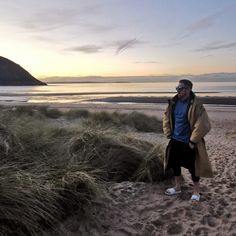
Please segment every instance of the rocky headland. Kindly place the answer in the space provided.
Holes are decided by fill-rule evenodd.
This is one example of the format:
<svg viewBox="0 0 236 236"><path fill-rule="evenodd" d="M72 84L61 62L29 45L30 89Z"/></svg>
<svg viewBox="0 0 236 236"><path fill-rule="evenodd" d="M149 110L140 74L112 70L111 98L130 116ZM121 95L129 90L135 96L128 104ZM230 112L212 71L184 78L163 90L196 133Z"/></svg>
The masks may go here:
<svg viewBox="0 0 236 236"><path fill-rule="evenodd" d="M8 59L0 56L0 86L24 86L41 85L45 85L47 84L38 80L34 77L27 71L19 65Z"/></svg>

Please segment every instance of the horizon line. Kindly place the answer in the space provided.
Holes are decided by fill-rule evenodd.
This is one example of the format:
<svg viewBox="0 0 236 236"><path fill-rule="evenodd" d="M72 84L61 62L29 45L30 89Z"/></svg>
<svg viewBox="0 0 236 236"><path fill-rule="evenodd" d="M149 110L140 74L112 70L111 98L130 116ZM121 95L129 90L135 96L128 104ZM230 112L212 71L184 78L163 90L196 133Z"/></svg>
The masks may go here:
<svg viewBox="0 0 236 236"><path fill-rule="evenodd" d="M125 77L123 78L132 77L152 77L175 76L179 77L182 76L200 76L204 75L219 74L236 74L236 70L235 72L212 72L208 73L194 74L187 74L189 73L183 74L171 74L153 75L61 75L43 76L38 76L37 78L43 79L50 78L61 78L65 77L68 78L97 78L110 78Z"/></svg>

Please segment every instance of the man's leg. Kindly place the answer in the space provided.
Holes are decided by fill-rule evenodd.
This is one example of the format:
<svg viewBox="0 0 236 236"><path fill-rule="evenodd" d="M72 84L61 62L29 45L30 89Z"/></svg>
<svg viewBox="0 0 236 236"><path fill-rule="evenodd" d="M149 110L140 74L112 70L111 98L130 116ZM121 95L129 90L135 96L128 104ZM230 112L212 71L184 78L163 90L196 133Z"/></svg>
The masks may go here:
<svg viewBox="0 0 236 236"><path fill-rule="evenodd" d="M199 181L197 182L193 182L193 194L195 195L199 195L200 191L199 185Z"/></svg>
<svg viewBox="0 0 236 236"><path fill-rule="evenodd" d="M190 148L188 144L184 153L186 154L185 159L186 163L186 167L187 167L191 175L191 176L193 183L193 195L199 196L200 190L199 186L199 182L200 178L199 177L195 175L195 148L193 149Z"/></svg>
<svg viewBox="0 0 236 236"><path fill-rule="evenodd" d="M182 179L181 174L181 167L178 165L172 167L175 178L175 186L176 190L180 191Z"/></svg>
<svg viewBox="0 0 236 236"><path fill-rule="evenodd" d="M181 189L181 183L182 179L181 176L175 176L175 187L177 191L180 191Z"/></svg>
<svg viewBox="0 0 236 236"><path fill-rule="evenodd" d="M199 195L200 191L199 182L200 178L195 175L195 155L192 159L193 161L190 168L189 167L189 172L190 172L193 183L193 195Z"/></svg>
<svg viewBox="0 0 236 236"><path fill-rule="evenodd" d="M190 200L194 202L199 202L200 200L200 196L199 181L199 177L198 177L193 178L192 176L193 182L193 193Z"/></svg>
<svg viewBox="0 0 236 236"><path fill-rule="evenodd" d="M175 178L175 187L170 188L166 190L166 194L168 195L172 195L176 193L176 192L180 193L181 191L181 183L182 179L181 172L181 167L179 159L179 151L178 142L174 140L171 140L170 143L171 144L170 149L169 156L170 166L173 171Z"/></svg>
<svg viewBox="0 0 236 236"><path fill-rule="evenodd" d="M174 195L180 193L181 193L181 180L182 182L181 173L181 167L179 166L174 166L173 168L172 166L173 173L174 171L175 181L175 186L170 188L166 189L165 194L168 195Z"/></svg>
<svg viewBox="0 0 236 236"><path fill-rule="evenodd" d="M200 191L200 188L199 185L200 187L199 182L200 178L195 176L195 170L188 170L190 171L193 183L193 194L198 195L199 195Z"/></svg>

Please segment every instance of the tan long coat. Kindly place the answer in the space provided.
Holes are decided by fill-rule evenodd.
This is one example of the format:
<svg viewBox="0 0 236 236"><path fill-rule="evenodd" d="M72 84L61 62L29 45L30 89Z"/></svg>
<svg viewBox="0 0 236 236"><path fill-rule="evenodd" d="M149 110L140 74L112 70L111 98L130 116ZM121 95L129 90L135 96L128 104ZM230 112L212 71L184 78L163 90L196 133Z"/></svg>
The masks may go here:
<svg viewBox="0 0 236 236"><path fill-rule="evenodd" d="M195 143L196 152L195 167L195 172L196 176L209 178L213 177L213 173L211 165L206 149L205 145L204 136L210 131L211 127L207 113L204 107L198 100L194 93L191 94L192 97L190 106L188 112L188 119L190 126L191 131L191 135L190 140ZM166 110L163 117L163 131L167 138L170 138L172 133L173 128L172 117L172 111L176 101L177 101L177 95L171 100L169 101L169 105ZM165 166L168 166L169 152L169 147L168 145L166 152Z"/></svg>

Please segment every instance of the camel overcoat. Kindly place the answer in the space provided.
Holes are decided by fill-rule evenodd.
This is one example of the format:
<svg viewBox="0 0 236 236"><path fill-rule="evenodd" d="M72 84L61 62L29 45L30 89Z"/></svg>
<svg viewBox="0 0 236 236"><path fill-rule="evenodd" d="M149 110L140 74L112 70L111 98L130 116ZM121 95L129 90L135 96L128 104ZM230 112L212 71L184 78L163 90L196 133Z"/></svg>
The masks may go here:
<svg viewBox="0 0 236 236"><path fill-rule="evenodd" d="M199 177L204 177L209 178L213 177L213 173L210 161L207 152L204 139L204 136L210 131L211 127L207 113L203 105L197 98L193 92L190 93L191 99L188 111L188 121L190 126L191 134L190 140L195 144L196 155L195 162L195 175ZM167 138L171 138L172 133L174 124L174 110L176 102L178 98L177 95L170 100L169 99L169 104L165 112L163 118L163 131ZM169 158L170 142L166 149L165 164L165 169L169 169L168 162Z"/></svg>

